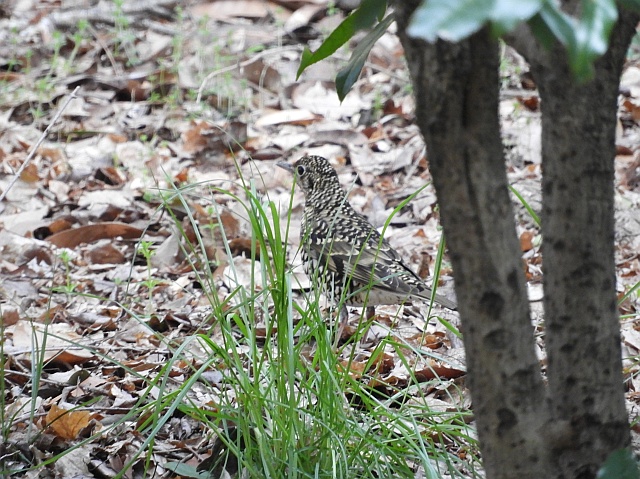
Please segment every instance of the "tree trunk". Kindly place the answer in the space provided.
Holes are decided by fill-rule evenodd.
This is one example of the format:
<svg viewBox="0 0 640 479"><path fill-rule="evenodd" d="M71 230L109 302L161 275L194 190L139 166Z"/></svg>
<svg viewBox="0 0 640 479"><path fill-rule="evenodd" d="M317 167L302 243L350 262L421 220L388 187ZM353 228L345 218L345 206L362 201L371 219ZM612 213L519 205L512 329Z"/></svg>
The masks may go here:
<svg viewBox="0 0 640 479"><path fill-rule="evenodd" d="M418 2L397 2L397 19L415 90L418 122L427 144L430 168L438 195L442 220L452 262L466 348L468 376L485 469L489 478L550 478L541 425L546 422L543 383L535 352L519 243L516 235L514 216L508 190L498 114L499 90L499 66L498 43L485 30L458 44L439 42L433 45L407 37L404 32L409 14Z"/></svg>
<svg viewBox="0 0 640 479"><path fill-rule="evenodd" d="M531 47L535 41L526 28L519 29L513 37L513 43L528 60L541 97L542 123L543 208L542 212L543 254L548 391L551 420L563 429L562 440L550 445L556 468L566 477L593 477L609 453L630 444L628 419L624 399L614 257L614 172L616 116L619 81L626 52L638 21L638 16L621 13L621 20L613 31L608 52L595 63L594 79L578 84L569 69L565 49L558 44L549 50Z"/></svg>
<svg viewBox="0 0 640 479"><path fill-rule="evenodd" d="M535 352L520 251L508 189L498 116L499 86L498 44L485 29L457 45L440 41L432 44L405 35L408 19L420 0L394 1L399 35L405 49L417 100L417 121L427 143L430 167L440 203L442 221L450 251L466 348L469 383L487 478L592 478L611 451L630 445L622 382L613 254L613 178L614 136L617 90L622 63L635 21L629 18L614 30L610 51L596 64L596 78L577 87L560 46L547 53L522 27L518 34L541 91L543 118L543 224L545 283L545 314L549 388L544 386Z"/></svg>

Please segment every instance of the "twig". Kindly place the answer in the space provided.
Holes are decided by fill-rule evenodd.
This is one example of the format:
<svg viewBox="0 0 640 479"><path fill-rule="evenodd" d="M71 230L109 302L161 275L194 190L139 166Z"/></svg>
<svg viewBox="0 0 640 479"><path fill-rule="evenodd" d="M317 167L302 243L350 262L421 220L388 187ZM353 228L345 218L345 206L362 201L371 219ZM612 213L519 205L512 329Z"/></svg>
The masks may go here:
<svg viewBox="0 0 640 479"><path fill-rule="evenodd" d="M283 47L278 47L260 52L244 61L219 69L208 74L202 81L197 94L196 103L200 103L205 88L210 80L219 75L228 72L248 66L259 59L271 54L284 52L285 51L294 50L299 51L301 47L295 46L287 46Z"/></svg>
<svg viewBox="0 0 640 479"><path fill-rule="evenodd" d="M79 21L87 21L91 23L103 23L109 25L114 25L116 15L125 15L131 26L136 27L141 19L140 17L155 16L167 19L171 19L173 9L180 3L175 0L149 0L151 1L123 2L123 7L117 7L106 2L95 7L87 8L70 9L52 12L48 17L58 29L75 27Z"/></svg>
<svg viewBox="0 0 640 479"><path fill-rule="evenodd" d="M125 75L120 65L116 61L108 46L102 39L100 35L90 22L88 24L88 30L93 36L99 45L103 50L109 60L116 75L119 77Z"/></svg>
<svg viewBox="0 0 640 479"><path fill-rule="evenodd" d="M10 190L15 184L24 170L35 154L37 150L48 134L51 128L58 120L63 112L67 107L72 99L76 98L76 94L80 87L78 85L57 112L52 120L43 132L20 167L11 181L2 194L0 194L0 202L4 200Z"/></svg>

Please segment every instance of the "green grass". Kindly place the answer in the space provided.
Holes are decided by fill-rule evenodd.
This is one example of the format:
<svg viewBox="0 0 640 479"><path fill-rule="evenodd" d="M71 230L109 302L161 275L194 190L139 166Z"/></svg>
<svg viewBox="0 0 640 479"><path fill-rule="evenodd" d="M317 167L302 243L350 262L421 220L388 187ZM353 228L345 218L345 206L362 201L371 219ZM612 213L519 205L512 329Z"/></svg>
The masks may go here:
<svg viewBox="0 0 640 479"><path fill-rule="evenodd" d="M204 411L196 407L189 408L189 412L219 437L219 467L227 461L234 464L231 470L244 469L249 477L415 477L415 468L424 467L426 477L441 477L445 472L462 477L457 471L471 468L472 461L462 461L445 446L457 443L472 456L476 441L469 436L465 412L438 414L430 412L418 381L412 387L381 398L342 364L334 347L334 329L326 327L315 295L307 299L308 308L294 302L286 251L288 231L280 231L277 207L261 197L249 186L242 204L252 227L255 249L252 253L252 262L260 252L260 275L252 278L248 288L241 287L234 292L239 301L230 311L213 299L214 317L223 339L221 344L201 335L224 378L218 388L233 392L232 396L220 395L214 410ZM410 346L389 340L383 345L393 349L401 359ZM267 331L275 331L261 339L256 333L255 316L262 317ZM294 309L299 317L299 321L294 321Z"/></svg>
<svg viewBox="0 0 640 479"><path fill-rule="evenodd" d="M0 474L18 477L29 469L38 470L74 450L105 441L110 444L135 437L135 449L115 477L128 477L134 468L141 477L153 477L161 453L179 418L187 418L200 429L193 434L206 439L200 458L211 448L216 454L206 469L242 470L245 478L414 478L418 469L423 470L423 477L474 477L478 466L476 442L467 425L471 417L468 411L434 412L429 407L427 398L430 388L441 387L444 394L457 395L455 383L421 383L412 376L405 387L386 386L384 395L371 385L376 381L376 364L383 352L390 352L411 371L408 355L432 356L390 335L373 349L362 374L353 373L350 367L356 360L352 342L337 350L334 346L335 326L326 324L315 292L300 304L294 300L291 269L287 262L288 218L282 231L277 207L250 184L242 183L232 189L210 184L212 217L209 225L198 224L188 201L199 196L203 185L193 185L162 192L163 208L173 216L175 228L184 234L178 210L194 225L197 242L182 241L183 252L211 305L211 314L200 330L181 335L154 333L156 340L170 351L155 373L146 375L96 348L73 344L93 351L102 367L112 365L122 369L129 381L138 384L136 400L124 416L86 438L70 443L64 450L55 450L40 461L22 457L22 467L12 468L0 461ZM240 203L251 226L253 247L249 259L255 267L249 283L237 286L221 299L214 272L217 265L204 258L205 234L217 235L228 258L232 256L214 194ZM45 366L43 358L33 361L32 379L23 387L23 393L32 396L28 422L36 424L41 413L35 405ZM128 303L118 303L127 316L148 327L151 313L144 307L152 297L151 290L148 297L130 297ZM164 466L186 477L208 477L206 473L176 460ZM153 255L151 243L141 243L138 250L149 275L140 282L156 282L149 262ZM6 440L19 415L2 415L2 430ZM76 405L78 410L99 411L100 397ZM67 262L63 282L73 283L71 262ZM228 261L228 276L236 274L233 261ZM174 379L177 370L184 373L179 383ZM33 345L35 358L43 345ZM31 444L36 444L43 431L38 431ZM80 293L64 290L67 298ZM194 351L204 351L201 357L194 356ZM7 457L16 458L14 448Z"/></svg>

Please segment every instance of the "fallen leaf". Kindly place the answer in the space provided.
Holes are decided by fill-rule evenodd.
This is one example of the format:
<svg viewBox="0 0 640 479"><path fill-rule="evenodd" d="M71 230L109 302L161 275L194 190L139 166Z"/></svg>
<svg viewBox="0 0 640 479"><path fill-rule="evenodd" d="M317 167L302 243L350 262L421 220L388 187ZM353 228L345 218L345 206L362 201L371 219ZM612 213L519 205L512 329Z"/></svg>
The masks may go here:
<svg viewBox="0 0 640 479"><path fill-rule="evenodd" d="M520 236L520 243L521 251L528 251L534 248L533 243L533 239L535 235L533 232L529 231L524 231Z"/></svg>
<svg viewBox="0 0 640 479"><path fill-rule="evenodd" d="M20 320L13 326L6 327L6 331L12 335L13 346L5 345L4 354L13 354L18 358L29 362L34 359L43 363L59 363L72 365L84 363L94 358L94 354L80 344L83 340L82 336L78 335L73 327L66 323L58 323L46 325L25 320Z"/></svg>
<svg viewBox="0 0 640 479"><path fill-rule="evenodd" d="M24 168L20 175L20 179L28 183L33 183L38 181L41 179L38 173L38 169L35 164L31 163Z"/></svg>
<svg viewBox="0 0 640 479"><path fill-rule="evenodd" d="M259 127L272 126L282 124L308 125L313 122L319 120L320 117L304 109L291 109L289 110L282 110L265 114L256 121L255 125Z"/></svg>
<svg viewBox="0 0 640 479"><path fill-rule="evenodd" d="M138 239L143 235L144 231L127 224L114 222L112 223L102 223L84 226L60 232L45 239L47 241L59 247L70 248L74 248L83 243L89 244L97 241L101 239L114 239L118 237L125 239Z"/></svg>
<svg viewBox="0 0 640 479"><path fill-rule="evenodd" d="M91 413L84 411L69 411L54 405L52 405L45 419L47 425L54 433L58 437L65 440L71 440L76 439L81 431L88 426L91 419Z"/></svg>
<svg viewBox="0 0 640 479"><path fill-rule="evenodd" d="M125 263L126 259L123 253L110 243L98 246L97 246L88 250L86 254L89 263L94 264L120 264Z"/></svg>

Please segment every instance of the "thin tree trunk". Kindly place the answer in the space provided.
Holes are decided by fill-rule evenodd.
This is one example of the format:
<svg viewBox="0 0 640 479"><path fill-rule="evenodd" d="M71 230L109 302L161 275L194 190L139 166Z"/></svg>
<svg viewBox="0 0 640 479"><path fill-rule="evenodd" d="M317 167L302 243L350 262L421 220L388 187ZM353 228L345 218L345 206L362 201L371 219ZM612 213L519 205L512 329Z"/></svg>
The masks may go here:
<svg viewBox="0 0 640 479"><path fill-rule="evenodd" d="M613 31L608 52L596 62L594 78L586 83L577 83L568 67L565 49L559 45L549 50L531 49L533 39L526 29L519 29L512 44L521 48L529 62L541 96L542 122L543 209L542 213L543 255L548 391L552 420L560 434L548 444L553 450L554 466L568 478L595 477L597 470L612 450L630 446L628 419L624 401L614 255L614 172L616 115L619 81L626 52L638 20L637 15L621 14L622 20Z"/></svg>
<svg viewBox="0 0 640 479"><path fill-rule="evenodd" d="M405 36L407 22L420 0L394 1L400 36L408 61L417 100L417 121L425 138L453 266L467 356L469 381L487 478L594 478L600 465L612 451L629 445L629 429L624 405L615 288L613 219L613 172L615 115L618 83L625 52L639 18L626 14L612 35L610 51L596 64L596 76L592 81L578 85L568 68L562 47L544 51L524 25L512 37L514 45L529 59L542 96L543 216L545 302L548 390L544 387L535 355L523 274L507 183L498 118L498 45L484 30L462 42L431 44Z"/></svg>
<svg viewBox="0 0 640 479"><path fill-rule="evenodd" d="M418 122L427 144L430 167L440 204L442 221L453 265L456 289L463 326L469 381L485 469L488 478L549 478L555 476L546 469L549 465L541 427L545 422L544 388L535 352L519 243L516 237L514 215L508 191L498 115L499 87L499 59L497 42L485 30L458 44L438 42L434 45L407 37L404 33L409 15L418 2L396 2L399 32L406 54L415 90Z"/></svg>

